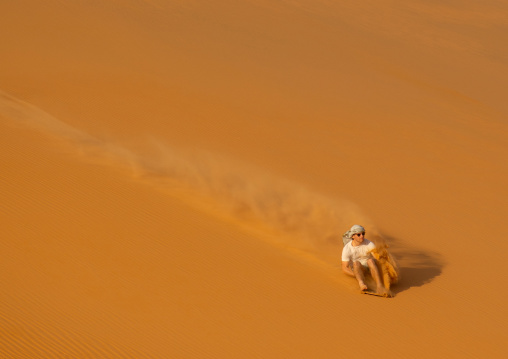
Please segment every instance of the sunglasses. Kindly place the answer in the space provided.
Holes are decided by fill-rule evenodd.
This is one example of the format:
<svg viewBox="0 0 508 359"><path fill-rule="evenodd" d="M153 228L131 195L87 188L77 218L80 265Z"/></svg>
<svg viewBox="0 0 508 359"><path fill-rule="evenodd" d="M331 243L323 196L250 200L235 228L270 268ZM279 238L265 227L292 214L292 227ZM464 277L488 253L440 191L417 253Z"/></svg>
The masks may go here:
<svg viewBox="0 0 508 359"><path fill-rule="evenodd" d="M364 236L365 234L365 232L361 232L363 233L357 233L353 235L361 236Z"/></svg>

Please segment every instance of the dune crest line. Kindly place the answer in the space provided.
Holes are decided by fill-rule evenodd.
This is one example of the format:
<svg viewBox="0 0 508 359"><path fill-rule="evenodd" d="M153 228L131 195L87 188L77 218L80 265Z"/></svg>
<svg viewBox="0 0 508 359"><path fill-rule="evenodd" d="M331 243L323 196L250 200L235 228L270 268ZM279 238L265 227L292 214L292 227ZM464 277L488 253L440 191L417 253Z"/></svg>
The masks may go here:
<svg viewBox="0 0 508 359"><path fill-rule="evenodd" d="M354 223L361 223L369 229L371 238L377 241L383 240L376 228L355 204L347 201L328 198L301 185L267 173L258 168L206 151L179 149L169 146L159 139L153 139L150 144L153 150L149 155L135 152L112 142L99 139L68 125L35 106L0 91L0 113L3 117L50 135L56 136L70 142L79 153L102 160L106 160L124 168L133 176L183 200L196 199L206 205L201 207L244 224L271 231L282 245L296 249L311 252L321 260L337 262L337 251L342 245L341 234Z"/></svg>

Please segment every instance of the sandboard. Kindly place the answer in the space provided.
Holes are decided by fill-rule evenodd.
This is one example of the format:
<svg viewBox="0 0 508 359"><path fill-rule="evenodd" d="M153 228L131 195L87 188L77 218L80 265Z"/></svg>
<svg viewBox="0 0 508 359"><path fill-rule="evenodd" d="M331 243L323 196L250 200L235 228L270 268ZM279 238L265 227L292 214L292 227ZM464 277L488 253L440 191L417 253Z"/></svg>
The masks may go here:
<svg viewBox="0 0 508 359"><path fill-rule="evenodd" d="M372 295L374 296L387 298L391 298L392 296L388 294L379 294L373 291L369 290L363 290L359 292L362 294Z"/></svg>

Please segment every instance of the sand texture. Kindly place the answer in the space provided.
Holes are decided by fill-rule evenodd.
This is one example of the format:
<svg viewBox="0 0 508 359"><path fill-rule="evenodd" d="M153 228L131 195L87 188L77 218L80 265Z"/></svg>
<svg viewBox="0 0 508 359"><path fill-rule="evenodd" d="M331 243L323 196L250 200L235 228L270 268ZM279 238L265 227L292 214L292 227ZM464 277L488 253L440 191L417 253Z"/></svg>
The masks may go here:
<svg viewBox="0 0 508 359"><path fill-rule="evenodd" d="M506 272L508 196L508 7L503 1L269 0L222 1L180 0L113 0L93 1L19 0L0 3L0 358L366 358L505 358L508 327ZM354 224L365 225L368 239L385 242L399 266L401 278L389 299L359 294L357 282L341 273L342 234Z"/></svg>

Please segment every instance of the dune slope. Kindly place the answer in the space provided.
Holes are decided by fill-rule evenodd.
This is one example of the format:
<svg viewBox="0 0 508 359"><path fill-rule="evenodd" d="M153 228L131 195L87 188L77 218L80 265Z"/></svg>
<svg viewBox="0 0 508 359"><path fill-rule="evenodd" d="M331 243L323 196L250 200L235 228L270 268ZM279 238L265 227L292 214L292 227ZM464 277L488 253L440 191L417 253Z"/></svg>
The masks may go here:
<svg viewBox="0 0 508 359"><path fill-rule="evenodd" d="M0 355L6 358L239 358L327 358L359 355L359 350L378 357L503 357L507 291L502 284L506 243L503 232L508 190L508 109L505 98L508 75L508 6L496 1L427 2L421 1L242 1L104 1L96 3L22 0L0 3L0 58L0 199L2 246L0 253ZM340 274L341 234L355 223L365 224L368 238L384 238L399 262L403 278L391 300L359 295L354 281Z"/></svg>

